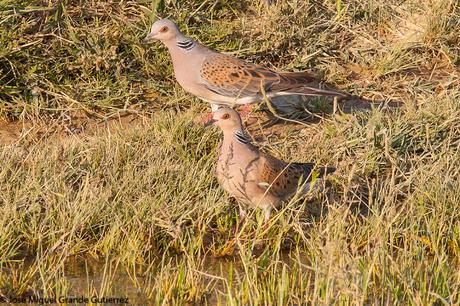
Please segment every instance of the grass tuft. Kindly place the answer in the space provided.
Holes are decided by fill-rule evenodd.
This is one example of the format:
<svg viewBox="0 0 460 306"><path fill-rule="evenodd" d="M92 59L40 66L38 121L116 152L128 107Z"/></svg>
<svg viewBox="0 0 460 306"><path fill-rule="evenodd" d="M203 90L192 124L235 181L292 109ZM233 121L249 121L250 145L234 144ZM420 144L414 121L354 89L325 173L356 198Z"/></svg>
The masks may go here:
<svg viewBox="0 0 460 306"><path fill-rule="evenodd" d="M133 304L275 305L386 304L460 304L460 186L458 181L460 162L459 56L460 8L458 1L275 1L268 7L266 1L20 1L0 0L0 250L0 298L39 296L127 296ZM326 100L316 99L306 101L290 116L308 122L304 125L285 124L262 129L258 121L248 120L250 135L261 148L284 160L315 163L337 167L325 190L308 199L295 198L276 212L266 226L260 211L251 211L244 221L240 220L236 203L222 191L213 175L221 133L213 128L202 128L193 121L209 107L184 92L174 80L169 55L160 44L140 45L152 22L161 16L174 18L184 32L213 48L278 70L309 70L340 89L379 102L400 102L400 108L378 107L369 102L356 103L333 114Z"/></svg>

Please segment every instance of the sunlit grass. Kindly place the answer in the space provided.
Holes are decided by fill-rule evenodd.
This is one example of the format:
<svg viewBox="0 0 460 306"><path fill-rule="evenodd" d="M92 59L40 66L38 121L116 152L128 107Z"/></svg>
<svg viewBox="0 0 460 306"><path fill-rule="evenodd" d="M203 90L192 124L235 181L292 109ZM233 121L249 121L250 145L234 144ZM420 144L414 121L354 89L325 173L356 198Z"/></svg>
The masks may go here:
<svg viewBox="0 0 460 306"><path fill-rule="evenodd" d="M410 1L402 3L391 1L279 1L267 8L266 2L202 1L165 1L89 2L80 8L80 1L0 1L0 117L16 123L18 138L0 148L0 296L129 296L132 303L176 304L265 305L438 304L455 305L460 302L460 180L460 117L458 67L459 6L455 1ZM237 206L222 190L213 176L220 133L216 128L204 128L194 122L209 106L186 94L174 81L168 53L158 44L143 46L139 43L157 15L174 17L186 33L217 49L278 69L310 70L341 89L374 100L403 102L401 109L370 108L329 114L331 108L320 100L305 104L318 120L301 128L286 124L263 130L256 124L249 128L258 145L285 160L317 163L337 167L337 172L330 177L328 187L311 199L295 199L275 213L267 226L262 223L261 211L253 211L240 223ZM130 113L133 123L119 117ZM306 118L300 107L296 118ZM120 120L123 129L111 125Z"/></svg>

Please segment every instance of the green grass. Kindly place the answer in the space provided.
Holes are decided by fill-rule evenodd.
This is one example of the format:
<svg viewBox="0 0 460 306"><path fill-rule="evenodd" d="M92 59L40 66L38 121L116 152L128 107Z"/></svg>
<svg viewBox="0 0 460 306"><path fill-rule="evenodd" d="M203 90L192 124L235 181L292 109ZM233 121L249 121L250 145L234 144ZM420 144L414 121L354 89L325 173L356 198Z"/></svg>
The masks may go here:
<svg viewBox="0 0 460 306"><path fill-rule="evenodd" d="M124 1L0 1L0 117L23 127L19 140L0 147L0 297L21 297L33 294L44 297L73 296L129 296L131 303L175 304L242 305L329 305L333 304L456 305L460 304L460 105L459 58L460 7L457 1L281 1L268 9L263 1ZM218 50L278 69L309 70L345 91L373 100L403 102L401 109L360 109L332 114L315 100L314 115L323 119L300 128L285 124L268 130L252 124L249 131L261 147L286 160L333 165L338 171L329 178L330 186L313 199L295 199L274 214L268 226L263 226L261 211L253 211L237 229L238 211L234 201L220 189L213 174L220 131L193 123L209 107L184 92L174 80L168 53L160 44L141 46L140 41L157 15L174 17L186 33ZM137 119L121 128L105 128L105 121L127 114ZM70 128L84 126L84 133L65 135ZM292 117L301 118L306 114L300 111Z"/></svg>

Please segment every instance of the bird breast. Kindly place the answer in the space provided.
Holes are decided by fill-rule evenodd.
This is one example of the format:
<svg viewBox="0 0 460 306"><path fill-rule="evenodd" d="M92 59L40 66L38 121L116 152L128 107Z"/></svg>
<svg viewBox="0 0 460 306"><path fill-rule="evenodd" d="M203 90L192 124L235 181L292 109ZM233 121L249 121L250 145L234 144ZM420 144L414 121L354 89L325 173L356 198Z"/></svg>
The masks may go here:
<svg viewBox="0 0 460 306"><path fill-rule="evenodd" d="M220 152L217 164L216 172L217 178L223 189L239 201L247 205L254 206L260 200L264 193L257 183L257 179L259 170L259 155L252 152L241 144L234 142L227 143L224 141L221 146Z"/></svg>

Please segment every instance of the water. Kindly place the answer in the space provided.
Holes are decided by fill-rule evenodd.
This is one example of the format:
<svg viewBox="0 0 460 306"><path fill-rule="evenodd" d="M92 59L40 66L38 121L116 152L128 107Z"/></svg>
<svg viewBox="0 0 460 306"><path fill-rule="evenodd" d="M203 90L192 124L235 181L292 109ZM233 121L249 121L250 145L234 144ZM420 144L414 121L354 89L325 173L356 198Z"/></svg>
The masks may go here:
<svg viewBox="0 0 460 306"><path fill-rule="evenodd" d="M30 258L7 268L3 268L1 272L8 272L12 274L21 276L12 278L11 282L25 280L27 271L35 271L34 275L27 283L28 290L20 296L11 296L7 292L17 292L17 284L14 290L3 290L0 280L0 298L2 292L12 302L16 305L24 305L39 304L48 305L58 303L76 304L101 303L105 305L142 305L155 303L159 291L166 292L172 290L184 291L187 287L186 283L192 279L191 283L201 288L198 293L198 298L202 297L203 290L207 293L204 300L197 304L215 305L219 301L225 305L225 296L230 288L237 289L241 283L241 278L246 274L240 256L218 258L211 256L204 256L199 259L194 257L190 263L186 255L177 255L164 258L162 265L159 261L149 266L136 266L128 269L116 260L102 260L89 257L85 258L67 258L61 267L48 271L33 270L37 267L35 258ZM281 252L277 260L288 265L294 265L300 261L305 264L309 261L300 253L301 258L291 258L290 252ZM179 271L183 271L187 280L176 286L172 281L179 279ZM229 271L233 271L230 284L229 275ZM53 268L52 264L47 266Z"/></svg>

